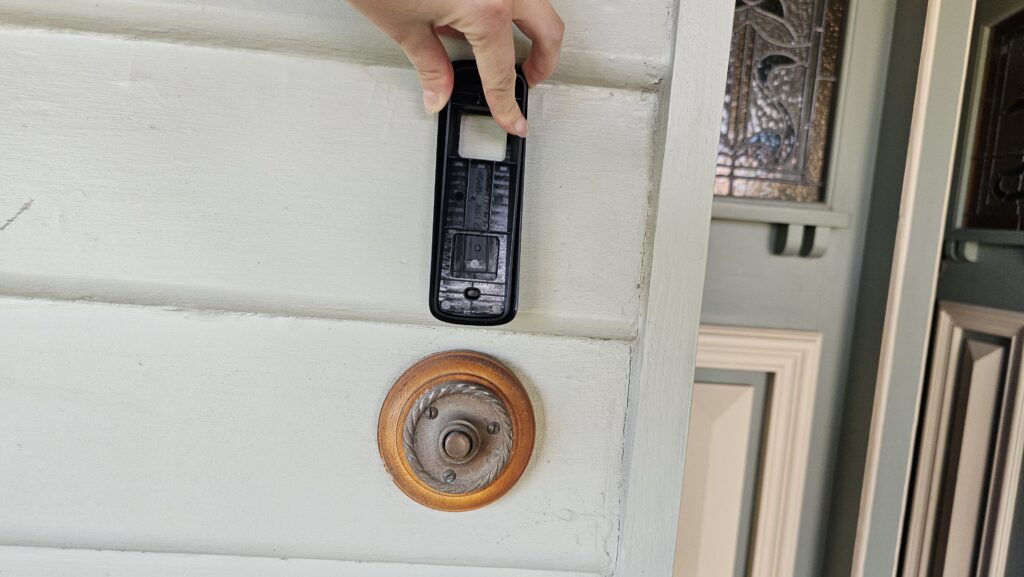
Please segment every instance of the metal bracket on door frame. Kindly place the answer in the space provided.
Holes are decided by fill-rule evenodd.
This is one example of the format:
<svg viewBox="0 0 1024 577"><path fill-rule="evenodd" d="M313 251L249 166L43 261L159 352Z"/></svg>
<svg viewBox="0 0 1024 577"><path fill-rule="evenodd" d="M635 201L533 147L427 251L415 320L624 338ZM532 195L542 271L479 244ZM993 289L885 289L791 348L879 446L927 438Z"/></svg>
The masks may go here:
<svg viewBox="0 0 1024 577"><path fill-rule="evenodd" d="M955 240L945 242L943 253L944 258L949 261L956 262L977 263L980 249L979 243L975 241Z"/></svg>
<svg viewBox="0 0 1024 577"><path fill-rule="evenodd" d="M797 256L809 258L819 258L826 252L831 232L831 227L816 225L790 224L773 224L772 254L783 256Z"/></svg>

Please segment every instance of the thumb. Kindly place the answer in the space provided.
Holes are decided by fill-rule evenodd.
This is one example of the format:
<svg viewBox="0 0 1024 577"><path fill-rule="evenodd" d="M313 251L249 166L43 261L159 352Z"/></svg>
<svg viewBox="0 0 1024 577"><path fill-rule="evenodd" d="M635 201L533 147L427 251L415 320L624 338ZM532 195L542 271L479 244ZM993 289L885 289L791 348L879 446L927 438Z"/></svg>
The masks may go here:
<svg viewBox="0 0 1024 577"><path fill-rule="evenodd" d="M405 36L399 43L417 72L423 91L424 106L429 113L439 112L447 103L453 91L454 75L450 59L446 50L438 37L430 27L425 26Z"/></svg>

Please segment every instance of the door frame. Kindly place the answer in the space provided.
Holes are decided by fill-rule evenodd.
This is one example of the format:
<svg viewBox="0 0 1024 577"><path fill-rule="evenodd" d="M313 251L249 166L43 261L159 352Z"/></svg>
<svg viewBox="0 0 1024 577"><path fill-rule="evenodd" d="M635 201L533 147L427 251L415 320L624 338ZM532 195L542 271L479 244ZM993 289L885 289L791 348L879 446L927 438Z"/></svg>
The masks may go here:
<svg viewBox="0 0 1024 577"><path fill-rule="evenodd" d="M722 97L725 92L735 4L701 0L677 0L670 72L659 95L659 132L655 138L662 155L656 159L655 179L658 183L651 209L655 211L648 233L649 283L640 318L640 331L634 345L627 406L623 518L615 574L625 576L671 577L673 571L686 442L711 218L714 173L720 129Z"/></svg>
<svg viewBox="0 0 1024 577"><path fill-rule="evenodd" d="M973 30L975 0L930 0L928 5L895 244L858 519L851 575L855 577L895 575L897 568L925 372L947 214Z"/></svg>

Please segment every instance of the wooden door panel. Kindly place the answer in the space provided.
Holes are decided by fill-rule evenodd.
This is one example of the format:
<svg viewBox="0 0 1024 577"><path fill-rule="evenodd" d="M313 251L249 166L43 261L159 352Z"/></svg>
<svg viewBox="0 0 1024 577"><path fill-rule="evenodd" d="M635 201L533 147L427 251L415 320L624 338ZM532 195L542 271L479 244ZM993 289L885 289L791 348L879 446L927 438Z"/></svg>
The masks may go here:
<svg viewBox="0 0 1024 577"><path fill-rule="evenodd" d="M1024 448L1024 390L1021 386L1021 338L1024 333L1024 314L941 301L931 355L931 368L924 401L913 483L913 496L909 508L901 574L906 577L977 575L999 577L1005 574Z"/></svg>
<svg viewBox="0 0 1024 577"><path fill-rule="evenodd" d="M742 513L748 458L755 395L752 387L740 385L695 382L686 452L687 471L683 482L676 564L674 573L675 577L698 577L708 575L734 576L737 568L745 565L745 559L739 557L743 530L749 531L749 525L744 525Z"/></svg>
<svg viewBox="0 0 1024 577"><path fill-rule="evenodd" d="M718 421L728 422L734 437L716 441L718 467L688 469L684 477L680 524L701 523L699 530L680 531L676 549L676 576L748 574L752 577L779 577L793 575L810 445L814 403L823 336L814 332L705 325L700 328L697 356L697 368L762 375L766 380L759 438L759 459L748 459L745 451L752 415L752 409L721 411L721 417L692 414L690 433L697 435L698 459L703 438L721 426ZM750 466L758 467L750 482L756 485L751 522L742 528L736 500L742 498L745 479L736 479L734 471L745 471ZM721 387L750 391L753 385L731 382ZM723 543L704 544L705 532L723 539ZM739 546L742 530L750 536L747 552ZM696 397L692 411L702 410L708 399ZM743 396L731 393L731 404L741 408ZM714 511L712 518L701 514L702 508ZM713 484L714 488L701 490L700 483Z"/></svg>

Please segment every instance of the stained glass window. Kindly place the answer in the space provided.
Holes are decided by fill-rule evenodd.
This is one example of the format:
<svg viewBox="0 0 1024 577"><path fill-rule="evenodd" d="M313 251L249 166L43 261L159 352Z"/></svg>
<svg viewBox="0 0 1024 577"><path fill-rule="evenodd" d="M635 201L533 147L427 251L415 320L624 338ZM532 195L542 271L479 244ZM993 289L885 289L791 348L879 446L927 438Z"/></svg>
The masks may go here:
<svg viewBox="0 0 1024 577"><path fill-rule="evenodd" d="M980 106L974 153L971 159L971 169L964 221L965 227L1024 230L1024 11L993 27L987 52L984 85Z"/></svg>
<svg viewBox="0 0 1024 577"><path fill-rule="evenodd" d="M735 0L736 6L727 90L724 107L714 194L721 196L812 202L823 202L827 152L836 85L844 0Z"/></svg>

